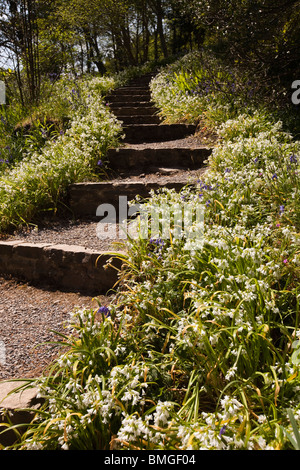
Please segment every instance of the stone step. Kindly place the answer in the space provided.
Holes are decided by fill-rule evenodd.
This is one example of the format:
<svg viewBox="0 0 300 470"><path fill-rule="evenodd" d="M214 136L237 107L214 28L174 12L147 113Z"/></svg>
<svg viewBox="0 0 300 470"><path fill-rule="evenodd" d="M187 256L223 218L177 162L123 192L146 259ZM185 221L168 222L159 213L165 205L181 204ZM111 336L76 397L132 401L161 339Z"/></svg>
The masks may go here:
<svg viewBox="0 0 300 470"><path fill-rule="evenodd" d="M109 105L112 111L113 110L116 108L126 107L124 108L132 107L143 107L145 108L150 107L154 107L154 103L153 103L149 101L137 101L133 102L121 101L116 102L112 103L107 103L107 105Z"/></svg>
<svg viewBox="0 0 300 470"><path fill-rule="evenodd" d="M138 87L129 86L125 87L119 88L113 91L110 96L113 95L150 95L150 92L149 87Z"/></svg>
<svg viewBox="0 0 300 470"><path fill-rule="evenodd" d="M146 75L132 79L129 83L130 85L134 84L135 85L145 84L149 84L152 79L157 75L155 74L146 74Z"/></svg>
<svg viewBox="0 0 300 470"><path fill-rule="evenodd" d="M143 81L134 81L129 83L128 86L135 87L147 87L149 90L150 81L152 80L145 80Z"/></svg>
<svg viewBox="0 0 300 470"><path fill-rule="evenodd" d="M115 116L119 117L123 116L140 115L154 115L157 111L157 107L156 109L153 105L146 103L142 104L144 105L135 106L137 105L131 106L111 106L111 110Z"/></svg>
<svg viewBox="0 0 300 470"><path fill-rule="evenodd" d="M132 200L138 195L144 198L149 197L151 190L157 191L163 188L176 189L174 190L179 191L188 184L188 179L183 178L182 181L174 181L138 182L134 181L130 182L115 181L103 182L91 182L77 183L70 186L69 191L69 204L73 212L76 217L85 216L95 216L99 205L104 204L111 204L116 210L117 215L120 202L120 196L126 196L128 201Z"/></svg>
<svg viewBox="0 0 300 470"><path fill-rule="evenodd" d="M117 94L107 96L105 101L109 103L122 102L130 103L135 102L149 102L151 98L151 97L150 93L136 94L123 94L115 93Z"/></svg>
<svg viewBox="0 0 300 470"><path fill-rule="evenodd" d="M128 85L131 86L149 86L149 85L151 81L154 77L155 75L149 75L142 77L131 80Z"/></svg>
<svg viewBox="0 0 300 470"><path fill-rule="evenodd" d="M155 115L144 115L143 114L139 115L119 116L119 120L121 120L126 127L126 125L137 124L156 124L156 125L161 123L161 120L159 116Z"/></svg>
<svg viewBox="0 0 300 470"><path fill-rule="evenodd" d="M196 129L196 125L174 124L168 125L160 124L162 125L148 124L137 124L133 125L124 126L125 138L124 142L129 143L163 142L164 141L168 141L180 139L186 137L195 133Z"/></svg>
<svg viewBox="0 0 300 470"><path fill-rule="evenodd" d="M142 171L146 171L149 166L155 166L169 168L176 168L174 167L192 169L201 168L204 162L212 152L211 148L203 146L196 148L129 148L110 149L108 153L109 167L114 171L139 168Z"/></svg>
<svg viewBox="0 0 300 470"><path fill-rule="evenodd" d="M81 246L73 245L56 245L48 243L27 243L23 241L14 240L0 242L0 274L5 275L10 275L17 279L28 281L35 283L45 283L53 285L57 288L94 295L106 294L114 285L117 280L117 270L111 267L106 269L105 265L110 256L104 252L87 249ZM120 267L118 260L113 260L114 267Z"/></svg>
<svg viewBox="0 0 300 470"><path fill-rule="evenodd" d="M37 398L38 394L38 390L30 385L26 380L22 381L6 381L0 382L0 445L7 447L13 445L17 439L16 435L13 430L7 428L3 423L9 423L5 413L9 413L9 421L14 425L27 425L32 421L37 410L42 405L42 399ZM25 430L24 426L18 429L22 434ZM25 389L20 389L23 385Z"/></svg>

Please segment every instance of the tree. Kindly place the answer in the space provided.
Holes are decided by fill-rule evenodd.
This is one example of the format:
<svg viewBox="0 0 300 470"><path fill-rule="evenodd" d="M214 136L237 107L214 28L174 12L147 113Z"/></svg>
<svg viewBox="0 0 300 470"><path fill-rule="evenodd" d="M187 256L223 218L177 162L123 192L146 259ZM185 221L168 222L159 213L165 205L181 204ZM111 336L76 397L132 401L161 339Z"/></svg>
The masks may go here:
<svg viewBox="0 0 300 470"><path fill-rule="evenodd" d="M91 0L87 2L83 0L3 0L0 10L0 48L10 60L13 65L22 103L37 103L39 98L41 79L45 77L59 77L64 70L70 70L75 74L96 72L103 74L109 69L118 71L128 66L141 64L149 60L167 59L171 53L179 53L186 47L191 48L202 42L203 31L193 21L188 10L184 12L175 0Z"/></svg>
<svg viewBox="0 0 300 470"><path fill-rule="evenodd" d="M0 45L4 48L6 57L14 64L15 71L21 99L23 105L28 104L34 104L38 102L40 90L39 47L39 31L37 23L38 17L38 5L36 0L4 0L1 9L1 19L0 26L1 34Z"/></svg>
<svg viewBox="0 0 300 470"><path fill-rule="evenodd" d="M162 0L149 0L149 5L152 10L156 15L156 23L157 33L160 39L161 46L163 54L165 58L168 58L169 54L169 53L165 36L163 22L166 16L166 3Z"/></svg>
<svg viewBox="0 0 300 470"><path fill-rule="evenodd" d="M284 82L290 82L292 76L300 72L300 50L299 46L300 28L300 0L282 0L275 2L271 0L245 0L241 1L235 0L179 0L178 4L183 12L189 11L193 17L195 26L205 26L206 40L212 44L219 44L219 50L224 50L224 55L231 61L236 61L250 69L263 70L265 76L270 80Z"/></svg>

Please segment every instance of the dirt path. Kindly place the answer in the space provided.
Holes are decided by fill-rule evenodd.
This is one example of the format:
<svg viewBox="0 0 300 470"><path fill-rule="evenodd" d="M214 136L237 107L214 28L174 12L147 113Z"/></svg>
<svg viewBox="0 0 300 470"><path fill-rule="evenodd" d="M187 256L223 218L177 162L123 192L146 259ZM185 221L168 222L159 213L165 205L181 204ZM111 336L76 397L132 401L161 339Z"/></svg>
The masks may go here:
<svg viewBox="0 0 300 470"><path fill-rule="evenodd" d="M66 333L64 326L65 322L69 320L69 313L76 308L97 308L98 304L92 298L75 293L63 292L45 287L38 287L8 279L0 278L0 380L27 377L38 376L57 354L58 350L52 345L41 345L41 343L59 340L59 336L50 330ZM98 299L105 305L109 305L109 298L103 296Z"/></svg>

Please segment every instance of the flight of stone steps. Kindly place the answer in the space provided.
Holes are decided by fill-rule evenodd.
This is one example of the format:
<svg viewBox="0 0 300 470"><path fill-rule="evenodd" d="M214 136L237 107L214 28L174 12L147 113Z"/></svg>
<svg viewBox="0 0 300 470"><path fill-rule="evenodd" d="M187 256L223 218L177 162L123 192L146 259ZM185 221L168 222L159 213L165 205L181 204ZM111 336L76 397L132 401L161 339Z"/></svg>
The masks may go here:
<svg viewBox="0 0 300 470"><path fill-rule="evenodd" d="M154 105L151 101L151 97L149 85L152 75L150 74L132 81L129 85L116 90L106 100L116 117L122 121L125 133L125 137L122 147L108 150L109 168L117 175L124 174L125 178L113 178L108 181L80 183L72 185L70 189L70 203L75 216L91 216L95 215L98 205L104 203L118 205L119 196L127 196L129 200L138 195L144 198L148 196L151 190L158 190L164 187L179 190L188 183L188 174L182 174L181 178L154 178L150 179L136 178L129 178L135 175L164 172L175 170L191 170L203 167L203 163L211 153L211 148L204 145L191 145L183 142L185 138L193 135L196 130L196 125L174 124L163 124Z"/></svg>
<svg viewBox="0 0 300 470"><path fill-rule="evenodd" d="M156 190L165 187L179 190L187 184L189 170L200 169L212 150L204 145L190 145L185 139L194 134L196 126L176 125L167 125L162 123L151 100L149 85L152 75L148 75L133 81L127 86L118 89L107 98L111 110L123 123L126 138L120 148L111 149L108 155L111 175L108 181L79 183L71 186L69 191L71 208L76 218L95 217L97 208L100 204L111 204L117 207L120 196L126 196L129 200L138 195L146 198L152 189ZM46 242L44 243L30 242L15 238L0 242L0 275L12 277L39 285L52 285L57 289L63 291L80 292L95 296L106 295L114 286L118 278L116 268L120 269L121 261L113 258L113 266L107 269L104 264L112 257L107 252L87 248L79 244ZM8 409L10 413L10 420L14 423L31 421L35 408L40 405L34 388L7 396L17 385L13 382L0 382L0 400L2 408ZM0 445L11 445L15 439L14 433L10 432L0 435ZM6 420L0 409L0 432L2 422ZM172 177L173 173L181 169L180 177ZM147 175L151 173L152 177L147 179ZM168 177L160 177L165 173ZM50 238L55 239L55 235Z"/></svg>
<svg viewBox="0 0 300 470"><path fill-rule="evenodd" d="M195 133L196 127L192 125L177 124L171 125L161 123L159 116L151 100L149 85L152 74L134 80L128 85L115 90L107 99L107 103L116 117L122 121L126 137L119 148L110 149L108 154L111 177L105 181L77 183L69 188L69 202L72 212L76 218L95 217L98 205L111 204L117 208L120 196L126 196L129 201L139 194L142 198L149 196L150 191L166 187L179 190L188 183L188 173L184 171L203 167L203 162L212 151L204 145L181 144L184 140ZM66 289L76 292L90 293L94 295L106 294L117 282L117 271L122 263L117 259L113 261L115 266L107 269L105 265L110 256L96 249L89 249L79 245L65 243L61 244L45 243L31 243L15 239L0 242L0 275L11 275L16 278L37 283L42 282L53 284L59 289ZM183 170L180 177L172 178L172 172L179 169ZM156 176L161 173L169 174L167 178ZM149 172L153 178L145 178Z"/></svg>

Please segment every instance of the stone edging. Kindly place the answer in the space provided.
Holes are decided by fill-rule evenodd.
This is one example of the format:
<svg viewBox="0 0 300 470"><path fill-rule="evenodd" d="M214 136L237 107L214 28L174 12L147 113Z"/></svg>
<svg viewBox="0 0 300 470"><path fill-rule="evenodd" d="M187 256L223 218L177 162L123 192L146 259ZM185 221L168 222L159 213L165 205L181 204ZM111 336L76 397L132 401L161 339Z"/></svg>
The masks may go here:
<svg viewBox="0 0 300 470"><path fill-rule="evenodd" d="M33 282L52 284L59 288L94 295L106 294L109 289L112 289L118 278L117 271L121 266L121 261L113 257L112 264L115 268L105 266L108 260L112 258L107 252L100 252L87 249L81 246L71 245L55 245L47 243L33 244L16 240L14 241L4 241L0 242L0 274L7 275Z"/></svg>
<svg viewBox="0 0 300 470"><path fill-rule="evenodd" d="M27 424L31 422L34 417L35 412L43 402L37 398L37 389L33 387L14 392L18 388L23 385L26 385L26 382L14 381L4 381L0 383L0 432L5 431L3 434L0 434L0 445L6 447L15 443L16 435L13 430L10 429L5 432L6 426L1 425L8 422L8 420L14 425L22 424L22 428L20 428L18 432L24 432L23 424Z"/></svg>

